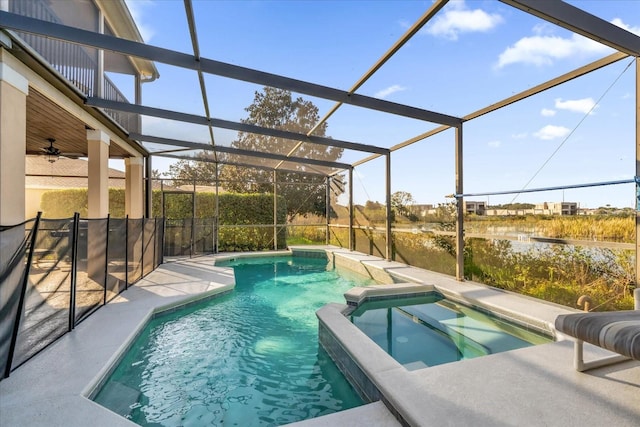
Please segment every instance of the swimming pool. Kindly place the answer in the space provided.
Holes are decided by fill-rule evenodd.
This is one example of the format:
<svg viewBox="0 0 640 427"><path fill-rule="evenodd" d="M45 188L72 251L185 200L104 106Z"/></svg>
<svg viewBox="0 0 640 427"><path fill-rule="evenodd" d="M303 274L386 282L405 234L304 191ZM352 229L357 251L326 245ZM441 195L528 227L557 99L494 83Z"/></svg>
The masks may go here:
<svg viewBox="0 0 640 427"><path fill-rule="evenodd" d="M329 267L326 258L278 257L242 258L224 264L235 268L236 290L230 294L155 317L143 330L95 397L95 401L141 425L208 425L241 426L278 425L310 418L358 406L363 403L318 343L316 310L330 301L344 301L343 293L354 286L365 286L375 282L362 276L339 272Z"/></svg>
<svg viewBox="0 0 640 427"><path fill-rule="evenodd" d="M493 315L447 299L437 292L433 292L425 296L396 299L385 299L367 302L358 307L350 316L351 322L361 330L379 346L407 369L412 370L516 349L551 342L551 338Z"/></svg>

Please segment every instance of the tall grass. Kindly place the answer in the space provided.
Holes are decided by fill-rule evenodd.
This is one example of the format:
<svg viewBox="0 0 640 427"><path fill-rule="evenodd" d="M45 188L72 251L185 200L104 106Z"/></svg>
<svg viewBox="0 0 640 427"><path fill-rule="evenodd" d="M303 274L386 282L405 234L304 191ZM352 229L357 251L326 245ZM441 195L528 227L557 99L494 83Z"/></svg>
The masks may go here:
<svg viewBox="0 0 640 427"><path fill-rule="evenodd" d="M532 248L525 252L513 250L509 241L490 241L482 239L470 239L465 256L465 274L468 278L487 284L567 306L577 307L577 300L584 294L593 300L592 309L598 311L632 309L633 304L632 292L634 288L634 251L585 248L576 246L550 245Z"/></svg>
<svg viewBox="0 0 640 427"><path fill-rule="evenodd" d="M632 309L633 303L635 256L634 251L593 248L554 244L532 246L529 250L514 249L510 241L469 238L465 240L464 268L465 278L566 306L577 308L577 300L584 294L593 300L591 309L598 311ZM393 259L407 264L450 275L455 274L455 247L453 238L448 236L436 236L424 233L393 233ZM370 245L357 239L356 250L380 256L384 253L384 242L381 236L370 235ZM345 247L348 243L348 232L343 229L333 229L331 243ZM571 236L584 238L585 234Z"/></svg>
<svg viewBox="0 0 640 427"><path fill-rule="evenodd" d="M465 228L478 232L487 232L490 227L504 227L517 229L527 232L535 230L535 234L546 237L621 242L631 243L635 241L635 217L609 216L602 215L590 216L537 216L529 215L517 217L473 217L465 218Z"/></svg>
<svg viewBox="0 0 640 427"><path fill-rule="evenodd" d="M541 221L540 225L547 237L562 238L572 238L604 241L631 242L635 242L635 218L629 217L599 217L560 217L554 218L548 221Z"/></svg>

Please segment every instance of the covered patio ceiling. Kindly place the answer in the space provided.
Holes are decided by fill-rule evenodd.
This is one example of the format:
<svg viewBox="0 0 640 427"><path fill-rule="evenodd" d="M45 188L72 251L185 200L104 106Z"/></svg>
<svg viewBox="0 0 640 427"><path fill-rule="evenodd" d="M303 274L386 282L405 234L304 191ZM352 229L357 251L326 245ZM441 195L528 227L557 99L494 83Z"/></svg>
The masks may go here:
<svg viewBox="0 0 640 427"><path fill-rule="evenodd" d="M560 1L499 0L506 4L554 24L613 48L617 52L482 108L459 117L414 106L396 103L358 93L359 89L413 38L449 1L437 0L348 90L340 89L202 57L196 25L196 17L191 0L184 1L193 53L185 53L12 14L0 11L0 26L7 29L31 33L170 65L197 73L205 114L199 115L87 96L84 101L86 106L132 113L187 124L193 124L208 127L209 143L178 139L129 131L129 138L142 144L150 155L182 159L194 159L225 164L233 164L277 170L287 170L331 176L426 139L451 128L462 130L462 124L631 56L640 57L640 37L568 3ZM279 88L335 102L307 133L295 133L280 129L274 129L211 117L210 100L214 99L207 90L205 77L212 75L258 85ZM359 141L340 140L314 135L317 129L345 105L421 121L433 125L430 130L387 147L376 146ZM217 144L214 137L214 129L224 129L274 137L279 143L269 152L244 150ZM295 155L304 144L339 147L352 153L356 160L351 162L328 161L320 158L305 158ZM62 147L63 151L82 152L82 146ZM70 125L67 129L74 129L79 127ZM125 153L112 153L119 157Z"/></svg>

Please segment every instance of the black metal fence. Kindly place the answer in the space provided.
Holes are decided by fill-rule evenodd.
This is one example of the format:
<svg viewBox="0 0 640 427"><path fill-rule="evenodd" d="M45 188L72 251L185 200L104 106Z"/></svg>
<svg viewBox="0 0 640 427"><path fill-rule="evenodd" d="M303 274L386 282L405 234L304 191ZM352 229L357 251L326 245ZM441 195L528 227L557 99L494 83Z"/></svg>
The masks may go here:
<svg viewBox="0 0 640 427"><path fill-rule="evenodd" d="M44 219L39 216L15 226L0 226L0 368L5 378L15 369L84 320L96 310L160 265L163 259L164 220L160 218L144 219L81 219L78 215L65 219Z"/></svg>

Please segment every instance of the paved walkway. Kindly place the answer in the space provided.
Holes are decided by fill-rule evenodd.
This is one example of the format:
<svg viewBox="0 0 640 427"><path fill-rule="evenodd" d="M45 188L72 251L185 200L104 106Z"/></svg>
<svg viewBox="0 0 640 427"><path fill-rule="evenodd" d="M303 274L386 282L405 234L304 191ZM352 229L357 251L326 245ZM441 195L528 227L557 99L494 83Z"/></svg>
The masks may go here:
<svg viewBox="0 0 640 427"><path fill-rule="evenodd" d="M640 363L630 362L579 374L571 368L572 354L570 343L560 342L421 370L388 373L387 384L395 389L394 404L411 410L410 420L417 425L432 426L455 425L559 425L585 425L640 426ZM205 292L212 293L228 290L233 286L232 269L213 267L211 256L165 264L84 321L73 332L66 335L0 382L0 426L130 426L134 424L84 397L95 387L97 381L154 309L174 305L189 298L197 298ZM352 410L298 423L298 427L335 426L395 426L399 425L382 403L378 402Z"/></svg>

